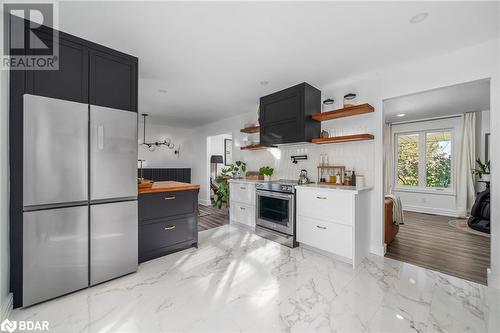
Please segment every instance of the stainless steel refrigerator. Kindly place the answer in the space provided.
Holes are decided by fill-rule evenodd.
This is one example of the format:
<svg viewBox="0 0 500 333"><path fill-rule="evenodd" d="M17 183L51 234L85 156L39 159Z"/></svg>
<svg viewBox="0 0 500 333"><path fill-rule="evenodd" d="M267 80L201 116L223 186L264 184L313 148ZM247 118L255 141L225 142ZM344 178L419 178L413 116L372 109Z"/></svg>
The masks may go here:
<svg viewBox="0 0 500 333"><path fill-rule="evenodd" d="M132 112L25 94L24 100L23 183L23 306L27 306L136 271L138 263L137 168L137 114Z"/></svg>

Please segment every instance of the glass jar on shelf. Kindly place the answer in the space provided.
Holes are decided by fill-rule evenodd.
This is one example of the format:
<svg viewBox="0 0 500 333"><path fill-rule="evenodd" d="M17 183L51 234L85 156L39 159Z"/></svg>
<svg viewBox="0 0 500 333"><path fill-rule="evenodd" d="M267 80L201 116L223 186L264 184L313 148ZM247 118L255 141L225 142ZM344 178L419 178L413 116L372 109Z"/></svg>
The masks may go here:
<svg viewBox="0 0 500 333"><path fill-rule="evenodd" d="M344 102L343 100L344 108L346 108L351 107L356 105L357 101L357 95L354 93L349 93L345 95L344 96Z"/></svg>

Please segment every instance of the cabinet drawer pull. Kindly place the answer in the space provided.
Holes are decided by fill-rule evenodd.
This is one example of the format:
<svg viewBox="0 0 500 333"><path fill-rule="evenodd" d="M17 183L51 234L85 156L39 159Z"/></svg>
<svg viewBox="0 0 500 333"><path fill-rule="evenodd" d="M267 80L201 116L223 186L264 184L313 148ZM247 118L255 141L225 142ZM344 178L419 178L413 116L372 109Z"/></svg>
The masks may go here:
<svg viewBox="0 0 500 333"><path fill-rule="evenodd" d="M245 187L240 187L240 189L245 190L247 188Z"/></svg>
<svg viewBox="0 0 500 333"><path fill-rule="evenodd" d="M169 196L171 197L166 197L163 199L168 200L173 200L177 198L174 196Z"/></svg>
<svg viewBox="0 0 500 333"><path fill-rule="evenodd" d="M240 207L241 210L245 210L247 208L243 207Z"/></svg>
<svg viewBox="0 0 500 333"><path fill-rule="evenodd" d="M315 197L318 199L326 200L327 198L328 197L320 196Z"/></svg>
<svg viewBox="0 0 500 333"><path fill-rule="evenodd" d="M175 229L176 226L174 225L170 225L172 226L165 227L164 230L167 231Z"/></svg>
<svg viewBox="0 0 500 333"><path fill-rule="evenodd" d="M324 229L323 230L328 228L326 227L317 225L316 227L320 229Z"/></svg>

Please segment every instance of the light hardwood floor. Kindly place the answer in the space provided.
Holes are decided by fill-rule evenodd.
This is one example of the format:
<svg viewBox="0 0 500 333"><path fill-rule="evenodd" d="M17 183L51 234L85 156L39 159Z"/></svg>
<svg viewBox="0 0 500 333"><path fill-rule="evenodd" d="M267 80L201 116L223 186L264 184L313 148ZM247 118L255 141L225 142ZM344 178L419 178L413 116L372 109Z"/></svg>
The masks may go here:
<svg viewBox="0 0 500 333"><path fill-rule="evenodd" d="M490 239L479 235L470 234L456 229L447 223L454 218L449 217L409 212L405 211L405 224L400 226L400 230L395 239L388 247L386 257L406 262L476 282L486 284L487 278L487 269L490 264Z"/></svg>

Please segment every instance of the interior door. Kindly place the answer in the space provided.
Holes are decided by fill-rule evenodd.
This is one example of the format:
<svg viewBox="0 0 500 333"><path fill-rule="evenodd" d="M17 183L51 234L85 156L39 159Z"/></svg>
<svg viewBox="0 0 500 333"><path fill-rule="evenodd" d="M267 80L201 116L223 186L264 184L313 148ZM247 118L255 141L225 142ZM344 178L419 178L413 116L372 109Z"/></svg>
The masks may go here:
<svg viewBox="0 0 500 333"><path fill-rule="evenodd" d="M138 209L137 200L121 202L91 205L91 248L90 257L91 262L90 267L90 283L93 285L102 282L136 271L138 266Z"/></svg>
<svg viewBox="0 0 500 333"><path fill-rule="evenodd" d="M137 125L137 113L115 109L91 105L90 110L91 136L91 200L102 200L124 198L137 197L137 150L138 146Z"/></svg>
<svg viewBox="0 0 500 333"><path fill-rule="evenodd" d="M83 206L62 208L27 212L23 213L23 307L72 292L88 286L88 205Z"/></svg>
<svg viewBox="0 0 500 333"><path fill-rule="evenodd" d="M23 207L88 201L88 105L86 104L32 95L24 94L24 103L23 178Z"/></svg>

